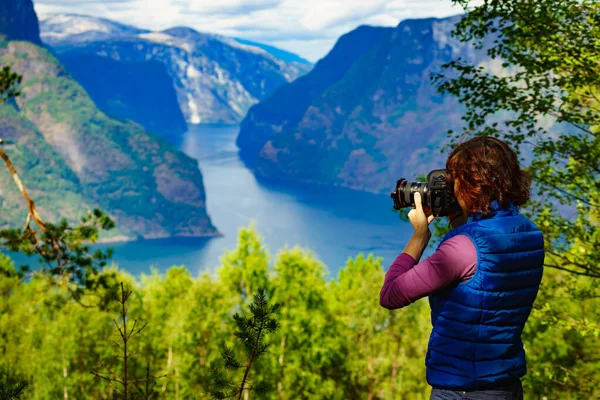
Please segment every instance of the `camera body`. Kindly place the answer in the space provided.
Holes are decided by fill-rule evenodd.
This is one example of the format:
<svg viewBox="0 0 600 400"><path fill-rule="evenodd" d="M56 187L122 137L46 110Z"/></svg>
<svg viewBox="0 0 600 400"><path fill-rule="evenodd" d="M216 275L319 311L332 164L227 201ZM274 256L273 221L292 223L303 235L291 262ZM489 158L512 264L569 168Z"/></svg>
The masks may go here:
<svg viewBox="0 0 600 400"><path fill-rule="evenodd" d="M454 192L454 188L449 186L444 177L446 172L444 168L430 171L427 177L427 182L409 181L401 177L396 183L395 189L390 195L394 202L393 208L397 210L404 208L415 206L414 199L414 193L420 192L423 207L429 206L434 216L447 216L455 213L460 210L460 206Z"/></svg>

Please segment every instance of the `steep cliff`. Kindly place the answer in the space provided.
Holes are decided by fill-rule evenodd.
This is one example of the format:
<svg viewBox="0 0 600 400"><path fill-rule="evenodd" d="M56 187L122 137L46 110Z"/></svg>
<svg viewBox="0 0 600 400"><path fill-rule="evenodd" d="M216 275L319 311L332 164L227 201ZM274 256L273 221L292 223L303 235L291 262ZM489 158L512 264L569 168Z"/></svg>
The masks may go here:
<svg viewBox="0 0 600 400"><path fill-rule="evenodd" d="M405 20L395 28L378 28L363 26L341 37L328 55L317 63L311 72L278 90L274 95L251 108L243 122L237 142L245 161L254 168L256 174L265 178L339 185L361 190L380 192L389 190L400 176L410 177L444 166L445 157L438 153L448 130L460 126L462 110L454 99L439 94L430 82L430 74L439 70L442 64L456 57L485 62L484 54L451 38L450 33L458 17L443 19Z"/></svg>
<svg viewBox="0 0 600 400"><path fill-rule="evenodd" d="M66 54L60 59L76 81L84 87L98 108L113 117L121 119L128 119L139 123L147 130L167 137L171 137L187 130L187 124L178 103L177 96L172 80L163 64L156 61L137 61L125 62L95 55L79 54L75 52Z"/></svg>
<svg viewBox="0 0 600 400"><path fill-rule="evenodd" d="M5 150L14 162L23 180L43 215L53 220L63 216L73 221L90 207L99 207L115 218L119 230L113 233L132 238L139 237L152 238L172 236L212 236L218 234L205 211L205 194L201 175L196 161L188 157L156 136L146 132L138 124L113 120L97 109L84 90L49 52L31 43L14 41L0 45L0 65L10 65L14 71L22 75L21 96L16 98L16 104L4 104L0 106L0 136L10 142ZM1 226L13 226L22 224L26 213L23 201L5 168L0 168Z"/></svg>

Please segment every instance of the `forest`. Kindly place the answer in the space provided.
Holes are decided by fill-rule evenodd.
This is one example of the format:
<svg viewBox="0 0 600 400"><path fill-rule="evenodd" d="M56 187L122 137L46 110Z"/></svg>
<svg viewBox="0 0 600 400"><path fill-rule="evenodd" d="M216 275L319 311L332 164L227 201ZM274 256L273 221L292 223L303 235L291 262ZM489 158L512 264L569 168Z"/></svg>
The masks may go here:
<svg viewBox="0 0 600 400"><path fill-rule="evenodd" d="M152 376L169 375L153 382L150 395L130 398L202 399L206 381L212 379L209 366L222 364L221 343L241 352L233 334L236 328L232 315L237 312L248 314L247 305L258 288L266 288L269 299L282 305L276 316L280 328L266 338L270 345L251 372L251 385L266 384L266 393L259 396L249 391L249 398L273 399L426 398L430 389L424 379L424 358L430 326L428 301L422 300L399 311L389 311L379 306L379 293L385 272L380 259L361 255L350 259L335 280L324 280L325 266L308 252L299 248L283 249L272 260L254 229L240 230L237 248L223 256L222 265L212 277L207 273L195 278L183 267L173 267L165 274L143 275L137 279L114 267L107 269L113 283L123 282L133 293L127 302L129 320L147 324L146 328L131 341L128 374L130 380L146 378L148 365ZM84 295L76 303L64 287L50 285L45 278L34 279L24 284L15 276L0 277L3 302L1 312L2 360L12 382L22 380L30 382L23 398L40 399L63 398L112 398L111 383L94 377L93 372L123 376L123 364L114 342L121 340L112 320L120 317L120 304L114 300L103 307L95 307L99 293ZM528 373L523 381L528 398L592 398L597 371L598 344L596 328L590 331L585 322L598 321L598 308L570 299L569 285L586 285L586 279L549 269L523 336L528 360ZM15 269L9 259L3 256L2 267L4 271Z"/></svg>
<svg viewBox="0 0 600 400"><path fill-rule="evenodd" d="M111 252L91 251L89 245L97 240L100 232L116 228L114 222L100 210L92 210L78 222L43 220L19 179L28 173L12 169L9 147L0 152L30 211L22 225L0 231L1 249L37 256L42 262L40 269L17 265L6 255L0 256L0 399L195 399L216 398L277 399L427 399L431 389L425 380L424 360L431 323L426 298L400 310L388 311L379 305L379 294L387 265L371 254L350 255L344 268L332 279L326 279L327 266L309 251L296 247L270 253L253 227L241 228L236 248L223 255L218 269L194 276L183 266L174 266L166 272L134 277L126 272L127 266L111 264ZM503 138L529 160L527 170L532 178L533 199L522 210L543 231L545 244L544 278L522 336L529 370L522 380L526 399L591 399L600 397L600 154L600 3L586 0L488 1L473 7L469 1L456 0L469 11L455 27L454 35L500 60L506 73L493 74L484 67L455 60L431 76L440 92L454 95L465 109L463 132L448 132L453 145L466 136L489 135ZM19 92L20 78L7 67L0 70L0 101L10 102ZM433 242L438 242L447 229L443 220L437 218ZM490 34L497 38L491 44L485 40Z"/></svg>

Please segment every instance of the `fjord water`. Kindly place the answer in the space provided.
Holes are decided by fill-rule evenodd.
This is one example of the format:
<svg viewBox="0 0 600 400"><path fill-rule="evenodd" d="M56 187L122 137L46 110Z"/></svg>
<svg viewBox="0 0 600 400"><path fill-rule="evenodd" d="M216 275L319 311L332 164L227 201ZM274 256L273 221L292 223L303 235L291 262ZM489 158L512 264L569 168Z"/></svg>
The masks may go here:
<svg viewBox="0 0 600 400"><path fill-rule="evenodd" d="M100 246L114 248L114 260L121 268L134 274L147 273L152 265L163 272L173 265L185 265L194 275L206 269L214 270L225 249L235 249L238 229L253 223L263 238L267 248L272 255L285 246L297 245L310 250L327 266L329 277L335 277L348 258L363 253L383 257L385 269L403 249L410 238L413 229L408 222L401 221L396 213L392 212L392 202L389 196L359 192L341 188L306 185L289 185L268 183L258 180L239 158L235 140L239 130L239 126L205 125L190 125L188 131L177 144L186 154L198 160L203 176L207 197L207 211L215 226L225 236L216 238L177 238L133 241Z"/></svg>

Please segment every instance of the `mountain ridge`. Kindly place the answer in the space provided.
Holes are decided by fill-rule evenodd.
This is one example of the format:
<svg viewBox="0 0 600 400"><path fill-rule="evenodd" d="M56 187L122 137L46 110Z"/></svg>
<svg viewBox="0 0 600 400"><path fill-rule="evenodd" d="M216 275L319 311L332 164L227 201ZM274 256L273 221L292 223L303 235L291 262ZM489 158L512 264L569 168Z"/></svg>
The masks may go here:
<svg viewBox="0 0 600 400"><path fill-rule="evenodd" d="M104 40L115 37L151 32L148 30L139 28L108 19L99 17L94 17L82 14L74 13L48 13L39 15L40 23L40 31L43 42L53 47L60 46L75 42L80 42L100 40ZM72 23L77 20L77 24Z"/></svg>
<svg viewBox="0 0 600 400"><path fill-rule="evenodd" d="M115 72L122 63L137 63L152 62L164 64L165 74L161 81L170 80L176 94L177 104L186 123L216 123L235 124L242 120L250 106L267 97L282 85L294 80L310 70L310 64L293 61L283 61L263 48L240 43L234 39L216 34L200 32L192 28L179 26L159 31L138 30L134 27L118 24L121 28L112 30L104 26L108 20L95 21L94 17L80 16L81 21L73 15L66 16L59 14L45 17L42 24L42 40L48 39L58 57L82 77L93 66L81 60L97 60L99 56L110 60ZM113 74L111 79L105 79L100 75L95 81L91 79L82 80L86 89L108 114L131 119L154 131L166 130L171 119L159 111L145 115L128 111L143 109L132 97L125 105L120 91L133 92L132 83L127 77ZM68 33L61 36L60 41L52 39L52 34L61 30ZM114 97L106 99L108 89L115 93ZM160 120L160 124L148 122L149 117ZM174 104L170 104L170 115L175 115ZM87 35L82 33L86 26L90 29ZM68 32L76 32L71 41ZM109 32L97 33L94 29Z"/></svg>
<svg viewBox="0 0 600 400"><path fill-rule="evenodd" d="M462 108L454 98L440 94L430 81L430 74L439 71L442 64L456 57L462 57L471 62L485 64L487 59L484 51L475 49L451 37L450 33L461 15L451 17L406 20L391 28L362 26L340 37L330 53L320 60L308 74L281 88L268 99L252 107L242 122L237 142L244 160L260 178L286 182L293 181L340 186L377 193L389 191L399 176L412 177L443 166L445 159L438 151L448 140L447 131L461 127Z"/></svg>

